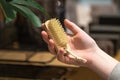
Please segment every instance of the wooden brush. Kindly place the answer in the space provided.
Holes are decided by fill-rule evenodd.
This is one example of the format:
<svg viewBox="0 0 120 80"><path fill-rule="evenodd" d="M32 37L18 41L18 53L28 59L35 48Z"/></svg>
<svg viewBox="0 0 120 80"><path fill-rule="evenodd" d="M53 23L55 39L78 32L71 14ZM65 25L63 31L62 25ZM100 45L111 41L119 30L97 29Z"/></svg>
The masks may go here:
<svg viewBox="0 0 120 80"><path fill-rule="evenodd" d="M48 34L50 37L51 38L54 40L57 51L59 48L64 48L65 49L65 53L67 53L70 58L73 58L78 60L84 63L88 62L87 61L87 60L77 56L78 55L73 54L70 50L70 48L68 44L68 39L66 34L59 20L55 18L49 20L48 19L45 23L46 30Z"/></svg>

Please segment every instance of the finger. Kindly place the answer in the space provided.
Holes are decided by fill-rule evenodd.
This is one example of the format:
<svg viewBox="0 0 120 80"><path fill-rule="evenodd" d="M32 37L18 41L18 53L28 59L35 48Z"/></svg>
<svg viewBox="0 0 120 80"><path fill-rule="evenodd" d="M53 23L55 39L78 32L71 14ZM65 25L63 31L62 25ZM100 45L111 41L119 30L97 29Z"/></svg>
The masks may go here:
<svg viewBox="0 0 120 80"><path fill-rule="evenodd" d="M41 34L44 41L48 44L49 40L48 35L45 31L42 31Z"/></svg>
<svg viewBox="0 0 120 80"><path fill-rule="evenodd" d="M54 55L58 54L57 53L57 50L56 50L54 41L51 39L50 38L48 45L49 51Z"/></svg>
<svg viewBox="0 0 120 80"><path fill-rule="evenodd" d="M67 19L65 19L64 22L65 26L69 29L75 34L80 33L81 38L82 37L86 37L85 36L88 38L89 38L89 35L84 31L75 24Z"/></svg>
<svg viewBox="0 0 120 80"><path fill-rule="evenodd" d="M70 54L65 55L65 53L64 49L60 49L57 54L57 59L62 62L67 64L71 64L78 65L81 63L79 62L78 64L78 61L74 58L69 57Z"/></svg>
<svg viewBox="0 0 120 80"><path fill-rule="evenodd" d="M65 19L64 22L65 26L69 29L75 34L79 32L80 30L80 28L75 24L67 19Z"/></svg>
<svg viewBox="0 0 120 80"><path fill-rule="evenodd" d="M44 24L43 22L41 27L44 29L45 29L45 22Z"/></svg>
<svg viewBox="0 0 120 80"><path fill-rule="evenodd" d="M51 39L50 38L49 43L50 46L53 50L55 48L55 44L53 40Z"/></svg>
<svg viewBox="0 0 120 80"><path fill-rule="evenodd" d="M82 63L75 58L73 58L69 56L71 54L64 55L65 53L64 49L60 49L57 54L57 56L56 56L58 60L64 63L68 64L77 65L78 66L79 65L80 67L81 64Z"/></svg>
<svg viewBox="0 0 120 80"><path fill-rule="evenodd" d="M65 53L64 49L60 49L57 54L56 56L58 60L62 62L67 63L66 59L64 58L67 57L63 54Z"/></svg>
<svg viewBox="0 0 120 80"><path fill-rule="evenodd" d="M66 52L63 48L59 50L56 57L57 57L58 60L62 62L67 64L71 64L70 58L66 55L65 56Z"/></svg>
<svg viewBox="0 0 120 80"><path fill-rule="evenodd" d="M53 48L49 45L48 44L48 48L51 54L56 55L56 52L54 48Z"/></svg>

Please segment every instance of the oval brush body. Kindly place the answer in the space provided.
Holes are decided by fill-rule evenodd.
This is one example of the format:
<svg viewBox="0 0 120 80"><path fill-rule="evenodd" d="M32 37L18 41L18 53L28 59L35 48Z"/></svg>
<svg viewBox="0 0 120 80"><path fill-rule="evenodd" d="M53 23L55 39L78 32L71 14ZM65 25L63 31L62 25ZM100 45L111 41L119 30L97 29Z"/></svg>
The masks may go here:
<svg viewBox="0 0 120 80"><path fill-rule="evenodd" d="M71 52L70 49L69 45L66 43L68 43L68 39L63 28L62 27L62 26L59 20L54 18L52 19L51 19L45 22L46 30L50 38L52 38L54 40L56 49L58 50L60 48L64 48L67 54L68 54L70 58L73 58L78 60L84 63L88 62L87 61L87 60L80 57L79 57Z"/></svg>

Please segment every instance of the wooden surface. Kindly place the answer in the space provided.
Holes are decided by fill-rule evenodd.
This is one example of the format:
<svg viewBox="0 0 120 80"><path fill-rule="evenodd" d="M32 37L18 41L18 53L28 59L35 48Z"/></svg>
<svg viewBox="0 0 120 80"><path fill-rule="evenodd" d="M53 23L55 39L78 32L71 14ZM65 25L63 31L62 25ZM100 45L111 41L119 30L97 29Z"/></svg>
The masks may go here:
<svg viewBox="0 0 120 80"><path fill-rule="evenodd" d="M18 61L18 63L22 62L27 64L27 62L35 64L33 63L40 63L38 64L42 63L40 64L45 63L47 63L43 65L47 65L60 66L68 66L66 67L70 66L75 67L75 66L65 64L57 60L54 55L53 56L50 52L46 51L37 52L31 51L24 51L10 50L0 50L0 62L4 61L5 60L7 64L7 60L9 62L13 62L13 64ZM116 56L113 57L120 61L120 51L119 49Z"/></svg>
<svg viewBox="0 0 120 80"><path fill-rule="evenodd" d="M8 60L8 61L4 61L0 61L1 64L17 64L21 65L19 64L24 65L22 64L27 65L35 65L39 66L37 65L42 66L58 66L68 68L68 69L67 73L63 76L65 79L59 79L62 80L104 80L101 77L94 72L86 68L82 67L76 68L76 66L73 66L67 65L58 61L55 57L54 59L55 56L54 56L48 52L45 51L41 52L25 51L17 51L5 50L1 50L0 53L0 59L3 60ZM34 80L32 79L23 78L7 77L0 77L0 80ZM113 57L120 61L120 49L117 53L118 54L115 56ZM28 59L28 61L26 57L30 57ZM18 60L15 63L14 60ZM40 79L34 79L37 80L42 80ZM9 61L10 60L12 60L14 61ZM52 59L54 60L51 60ZM19 62L20 61L22 62Z"/></svg>
<svg viewBox="0 0 120 80"><path fill-rule="evenodd" d="M57 60L55 56L51 54L49 53L51 52L45 51L40 52L28 51L23 51L9 50L0 50L0 63L15 64L27 64L25 65L30 64L35 65L46 66L44 65L49 66L56 66L71 67L75 67L77 66L69 65L65 64Z"/></svg>

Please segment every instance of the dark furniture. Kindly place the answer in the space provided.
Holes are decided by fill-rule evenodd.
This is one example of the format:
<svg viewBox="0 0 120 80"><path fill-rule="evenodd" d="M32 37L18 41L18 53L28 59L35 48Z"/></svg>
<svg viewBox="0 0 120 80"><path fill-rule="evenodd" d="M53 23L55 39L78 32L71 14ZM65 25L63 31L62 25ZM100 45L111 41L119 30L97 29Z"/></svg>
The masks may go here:
<svg viewBox="0 0 120 80"><path fill-rule="evenodd" d="M114 46L114 55L115 55L117 51L120 47L120 15L102 15L104 16L99 16L99 20L98 18L99 23L94 25L91 25L90 28L90 34L94 39L99 40L108 40L112 41L112 42Z"/></svg>

